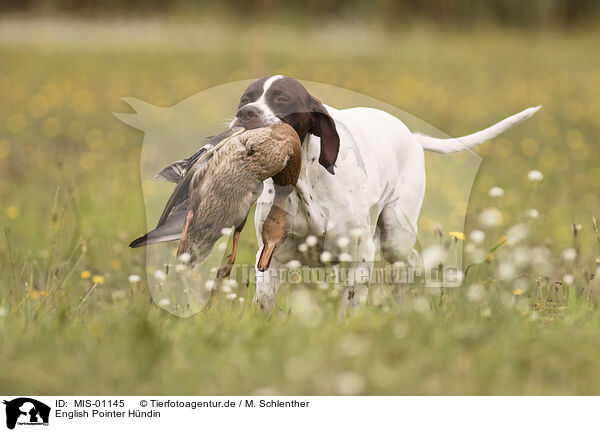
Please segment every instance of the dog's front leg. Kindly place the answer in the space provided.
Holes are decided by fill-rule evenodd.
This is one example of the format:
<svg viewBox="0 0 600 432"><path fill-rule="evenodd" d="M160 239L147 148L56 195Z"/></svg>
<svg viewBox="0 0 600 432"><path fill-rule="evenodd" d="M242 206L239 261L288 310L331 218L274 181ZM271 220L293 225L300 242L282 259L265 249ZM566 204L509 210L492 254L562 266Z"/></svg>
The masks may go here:
<svg viewBox="0 0 600 432"><path fill-rule="evenodd" d="M281 282L280 277L280 264L276 258L277 257L272 257L269 268L264 272L256 271L256 289L254 297L254 303L258 305L260 309L269 311L274 309L276 305L276 294Z"/></svg>
<svg viewBox="0 0 600 432"><path fill-rule="evenodd" d="M373 239L365 239L363 238L356 251L355 261L345 268L346 271L342 270L342 283L345 287L342 300L342 307L340 313L340 317L344 316L346 312L360 305L366 304L368 295L369 283L374 263L375 247L375 243Z"/></svg>

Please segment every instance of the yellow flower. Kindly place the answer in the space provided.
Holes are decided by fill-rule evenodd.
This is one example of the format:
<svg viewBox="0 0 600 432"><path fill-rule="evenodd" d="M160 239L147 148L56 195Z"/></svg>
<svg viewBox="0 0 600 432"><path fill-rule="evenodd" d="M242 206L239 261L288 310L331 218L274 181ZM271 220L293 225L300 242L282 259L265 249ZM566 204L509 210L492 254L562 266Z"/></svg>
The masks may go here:
<svg viewBox="0 0 600 432"><path fill-rule="evenodd" d="M9 206L6 210L6 215L8 218L13 220L18 218L19 214L19 208L15 206Z"/></svg>
<svg viewBox="0 0 600 432"><path fill-rule="evenodd" d="M29 295L32 300L36 300L39 299L40 295L40 292L36 290L32 290L29 294Z"/></svg>
<svg viewBox="0 0 600 432"><path fill-rule="evenodd" d="M93 275L92 282L99 285L100 285L104 283L104 277L100 275L95 275L94 277Z"/></svg>
<svg viewBox="0 0 600 432"><path fill-rule="evenodd" d="M523 294L523 290L518 288L514 290L513 289L513 294L516 296L518 296Z"/></svg>
<svg viewBox="0 0 600 432"><path fill-rule="evenodd" d="M80 274L80 277L83 279L89 279L91 276L91 272L87 270L86 271L82 271Z"/></svg>
<svg viewBox="0 0 600 432"><path fill-rule="evenodd" d="M463 232L455 231L451 232L449 232L449 235L453 238L457 240L465 240L465 236Z"/></svg>
<svg viewBox="0 0 600 432"><path fill-rule="evenodd" d="M48 294L49 293L45 291L41 291L40 294L42 297L46 297Z"/></svg>
<svg viewBox="0 0 600 432"><path fill-rule="evenodd" d="M118 270L121 269L122 265L120 260L118 259L113 259L111 265L114 270Z"/></svg>

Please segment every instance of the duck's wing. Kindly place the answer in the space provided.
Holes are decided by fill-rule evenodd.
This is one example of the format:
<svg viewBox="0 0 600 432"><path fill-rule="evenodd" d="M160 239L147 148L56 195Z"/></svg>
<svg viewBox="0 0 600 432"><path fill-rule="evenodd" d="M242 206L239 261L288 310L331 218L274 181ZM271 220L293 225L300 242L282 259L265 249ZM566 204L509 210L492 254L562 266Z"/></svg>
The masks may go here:
<svg viewBox="0 0 600 432"><path fill-rule="evenodd" d="M192 179L197 170L193 165L190 169L186 169L185 175L177 184L173 192L169 198L161 215L155 229L131 242L129 246L135 248L150 244L171 241L180 239L182 230L185 223L189 198L189 186ZM206 167L207 163L203 163L203 167Z"/></svg>
<svg viewBox="0 0 600 432"><path fill-rule="evenodd" d="M145 246L151 244L172 241L180 239L182 230L185 223L188 200L186 200L174 208L170 215L164 223L153 230L136 239L129 244L129 247L134 248Z"/></svg>
<svg viewBox="0 0 600 432"><path fill-rule="evenodd" d="M183 177L188 169L196 163L201 156L225 139L231 137L235 132L239 131L239 128L232 128L217 135L206 138L205 143L195 154L187 158L175 162L162 169L159 173L155 175L154 179L161 179L169 182L178 183Z"/></svg>
<svg viewBox="0 0 600 432"><path fill-rule="evenodd" d="M185 223L189 199L190 185L193 178L197 173L201 182L208 167L208 161L211 156L210 151L219 149L221 143L233 135L242 131L238 128L234 128L213 137L208 138L208 142L194 155L187 159L173 163L161 171L159 175L167 170L167 175L159 177L169 181L176 181L177 185L167 202L155 229L136 239L129 244L132 249L155 243L179 240ZM200 159L208 151L208 156Z"/></svg>

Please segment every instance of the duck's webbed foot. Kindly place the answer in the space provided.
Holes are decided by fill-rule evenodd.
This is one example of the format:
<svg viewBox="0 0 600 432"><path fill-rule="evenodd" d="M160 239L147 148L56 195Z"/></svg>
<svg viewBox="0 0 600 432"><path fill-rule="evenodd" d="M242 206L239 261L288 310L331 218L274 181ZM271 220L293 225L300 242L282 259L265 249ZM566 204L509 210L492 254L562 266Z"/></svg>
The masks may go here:
<svg viewBox="0 0 600 432"><path fill-rule="evenodd" d="M234 262L231 262L231 259L227 264L219 268L217 272L217 278L225 278L229 276L231 272Z"/></svg>
<svg viewBox="0 0 600 432"><path fill-rule="evenodd" d="M217 272L217 278L224 278L229 276L231 272L233 266L235 262L238 243L240 235L241 227L238 231L237 227L234 233L233 238L232 252L228 257L227 264L219 268Z"/></svg>

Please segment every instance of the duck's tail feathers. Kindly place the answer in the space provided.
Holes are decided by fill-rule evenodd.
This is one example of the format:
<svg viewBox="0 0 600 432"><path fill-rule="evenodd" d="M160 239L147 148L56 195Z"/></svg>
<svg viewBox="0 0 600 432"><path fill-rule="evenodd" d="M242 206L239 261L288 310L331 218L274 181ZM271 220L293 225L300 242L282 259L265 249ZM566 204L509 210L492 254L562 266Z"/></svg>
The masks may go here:
<svg viewBox="0 0 600 432"><path fill-rule="evenodd" d="M132 241L128 246L132 248L136 248L152 244L172 241L179 240L181 237L183 226L185 222L185 213L182 212L180 215L171 216L165 221L166 222L155 229Z"/></svg>
<svg viewBox="0 0 600 432"><path fill-rule="evenodd" d="M472 134L457 138L452 138L444 139L431 137L417 133L412 133L421 144L424 150L447 154L471 149L496 137L502 133L534 115L541 107L541 104L539 106L526 109L503 120L485 129Z"/></svg>

